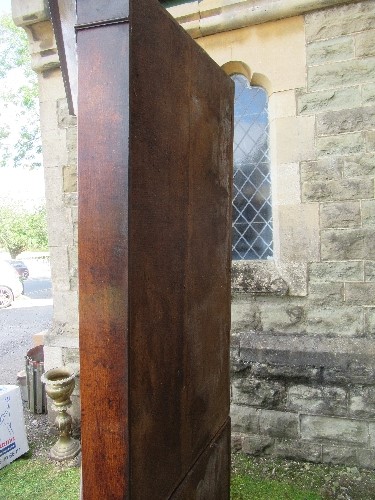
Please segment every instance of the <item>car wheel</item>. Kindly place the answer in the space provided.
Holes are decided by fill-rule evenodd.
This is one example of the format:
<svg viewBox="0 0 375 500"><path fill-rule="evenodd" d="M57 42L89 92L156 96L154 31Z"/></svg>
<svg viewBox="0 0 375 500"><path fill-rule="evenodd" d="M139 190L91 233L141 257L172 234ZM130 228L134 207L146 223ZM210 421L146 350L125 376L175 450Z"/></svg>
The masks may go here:
<svg viewBox="0 0 375 500"><path fill-rule="evenodd" d="M0 286L0 308L5 308L10 306L14 299L12 291L8 287L4 286Z"/></svg>
<svg viewBox="0 0 375 500"><path fill-rule="evenodd" d="M28 279L29 275L29 272L28 271L24 271L23 274L23 279L26 279L24 280Z"/></svg>

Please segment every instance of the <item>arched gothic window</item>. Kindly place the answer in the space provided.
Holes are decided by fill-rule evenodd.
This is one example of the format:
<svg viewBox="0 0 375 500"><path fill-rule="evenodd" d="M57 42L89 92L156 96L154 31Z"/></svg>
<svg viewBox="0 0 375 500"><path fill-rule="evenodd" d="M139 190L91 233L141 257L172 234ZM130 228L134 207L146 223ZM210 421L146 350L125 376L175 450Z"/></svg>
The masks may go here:
<svg viewBox="0 0 375 500"><path fill-rule="evenodd" d="M266 91L260 87L250 85L249 81L242 75L236 74L232 76L235 85L234 122L234 178L233 201L232 245L232 256L233 260L246 259L268 259L273 257L273 235L270 168L269 138L268 99Z"/></svg>

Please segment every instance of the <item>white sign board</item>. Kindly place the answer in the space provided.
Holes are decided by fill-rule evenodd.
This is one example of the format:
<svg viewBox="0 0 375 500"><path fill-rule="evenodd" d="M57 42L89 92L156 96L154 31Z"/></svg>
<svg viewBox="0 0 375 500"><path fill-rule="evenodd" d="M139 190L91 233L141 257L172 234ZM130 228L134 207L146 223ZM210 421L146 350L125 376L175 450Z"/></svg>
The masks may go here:
<svg viewBox="0 0 375 500"><path fill-rule="evenodd" d="M20 390L18 386L12 385L0 385L0 469L13 461L20 456L27 452L29 448L26 434Z"/></svg>

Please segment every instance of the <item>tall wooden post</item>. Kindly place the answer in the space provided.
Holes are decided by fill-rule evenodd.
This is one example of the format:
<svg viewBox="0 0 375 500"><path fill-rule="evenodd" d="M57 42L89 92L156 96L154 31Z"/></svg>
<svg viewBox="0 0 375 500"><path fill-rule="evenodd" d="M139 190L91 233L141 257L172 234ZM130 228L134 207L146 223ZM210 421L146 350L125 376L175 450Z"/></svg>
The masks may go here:
<svg viewBox="0 0 375 500"><path fill-rule="evenodd" d="M232 82L155 0L113 1L77 0L78 94L79 244L79 271L83 486L83 499L122 499L143 500L186 499L223 500L229 498L229 371L231 188L232 180Z"/></svg>

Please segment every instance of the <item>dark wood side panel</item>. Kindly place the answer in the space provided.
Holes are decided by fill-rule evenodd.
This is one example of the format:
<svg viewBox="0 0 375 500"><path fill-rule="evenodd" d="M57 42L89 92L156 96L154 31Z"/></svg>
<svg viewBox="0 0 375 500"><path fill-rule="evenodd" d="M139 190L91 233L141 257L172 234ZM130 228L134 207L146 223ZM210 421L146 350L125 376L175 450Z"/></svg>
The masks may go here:
<svg viewBox="0 0 375 500"><path fill-rule="evenodd" d="M199 458L192 467L182 483L172 495L170 500L228 500L230 488L230 452L231 430L230 421L228 420Z"/></svg>
<svg viewBox="0 0 375 500"><path fill-rule="evenodd" d="M129 120L129 24L117 24L109 26L78 31L78 50L80 79L78 115L79 209L80 355L81 359L82 447L83 455L83 500L129 498L128 397L128 156Z"/></svg>
<svg viewBox="0 0 375 500"><path fill-rule="evenodd" d="M130 406L131 494L133 499L167 500L226 422L229 414L230 248L230 217L232 146L232 126L231 113L233 100L232 83L217 66L154 0L138 0L131 9L131 77L130 100L131 105L129 229L130 347Z"/></svg>

